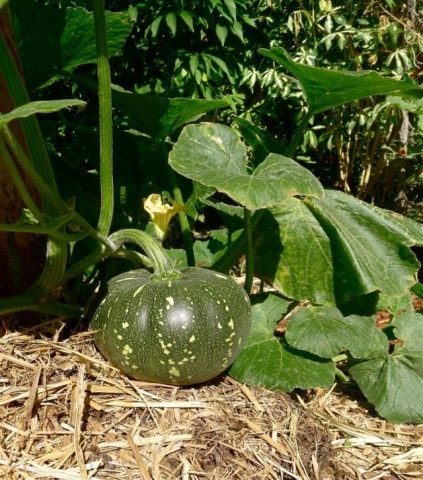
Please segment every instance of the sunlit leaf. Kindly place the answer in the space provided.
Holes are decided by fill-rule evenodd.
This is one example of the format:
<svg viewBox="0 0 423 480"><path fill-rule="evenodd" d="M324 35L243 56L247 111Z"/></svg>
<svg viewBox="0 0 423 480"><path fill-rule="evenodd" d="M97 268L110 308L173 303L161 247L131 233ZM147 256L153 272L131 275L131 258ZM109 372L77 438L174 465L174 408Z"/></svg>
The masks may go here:
<svg viewBox="0 0 423 480"><path fill-rule="evenodd" d="M189 61L190 70L192 75L196 75L195 74L198 68L199 62L199 58L198 54L193 54L195 55L191 55Z"/></svg>
<svg viewBox="0 0 423 480"><path fill-rule="evenodd" d="M227 26L221 23L217 23L216 28L215 27L216 34L222 46L224 46L228 34L228 30Z"/></svg>
<svg viewBox="0 0 423 480"><path fill-rule="evenodd" d="M243 29L242 24L237 21L235 21L230 27L231 30L234 35L237 36L244 44L245 38L244 40Z"/></svg>
<svg viewBox="0 0 423 480"><path fill-rule="evenodd" d="M180 174L223 192L242 205L252 210L263 208L280 203L290 197L297 195L323 195L323 188L316 178L306 169L293 160L281 155L271 154L250 174L248 170L247 157L245 146L233 130L223 125L208 123L197 125L188 125L183 130L169 157L169 164Z"/></svg>
<svg viewBox="0 0 423 480"><path fill-rule="evenodd" d="M161 22L163 18L162 16L157 16L153 21L150 26L150 30L153 38L156 38L158 34Z"/></svg>
<svg viewBox="0 0 423 480"><path fill-rule="evenodd" d="M234 0L223 0L224 3L230 15L234 22L236 19L237 13L237 9L236 4Z"/></svg>

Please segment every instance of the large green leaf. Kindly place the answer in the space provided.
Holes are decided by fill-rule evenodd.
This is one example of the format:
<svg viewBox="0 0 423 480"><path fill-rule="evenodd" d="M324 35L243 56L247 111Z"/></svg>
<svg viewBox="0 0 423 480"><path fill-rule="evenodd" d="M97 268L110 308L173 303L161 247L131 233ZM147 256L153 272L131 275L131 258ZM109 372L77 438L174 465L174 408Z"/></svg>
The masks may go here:
<svg viewBox="0 0 423 480"><path fill-rule="evenodd" d="M22 105L5 114L0 114L0 128L6 125L10 122L17 119L24 118L37 114L44 114L56 112L65 108L76 107L82 108L87 104L84 101L75 99L65 99L63 100L39 101L30 102L24 105Z"/></svg>
<svg viewBox="0 0 423 480"><path fill-rule="evenodd" d="M244 145L232 129L223 125L211 123L203 123L198 125L189 125L184 128L177 142L170 153L169 164L179 173L184 176L225 193L235 201L252 210L268 207L280 203L294 195L310 195L323 196L323 188L317 179L306 169L292 159L276 154L270 154L251 174L248 169L246 149Z"/></svg>
<svg viewBox="0 0 423 480"><path fill-rule="evenodd" d="M281 64L298 79L302 86L310 108L310 113L314 114L357 100L376 95L398 95L419 98L423 97L423 89L410 80L400 81L385 77L374 71L355 72L330 70L296 63L283 48L273 48L272 50L260 49L259 52Z"/></svg>
<svg viewBox="0 0 423 480"><path fill-rule="evenodd" d="M375 291L380 291L387 297L397 297L407 292L416 281L416 273L420 265L409 246L423 244L423 225L401 216L372 206L345 193L327 190L324 198L310 197L303 200L322 226L330 240L334 270L334 287L337 303L341 304L353 298Z"/></svg>
<svg viewBox="0 0 423 480"><path fill-rule="evenodd" d="M37 0L13 0L11 3L13 15L14 28L21 57L25 72L25 77L30 89L36 88L48 83L58 75L77 66L89 63L95 63L97 58L93 13L81 7L73 8L60 8L56 6L47 6ZM121 50L133 26L133 20L127 12L106 12L106 21L108 40L108 49L110 57L116 54Z"/></svg>
<svg viewBox="0 0 423 480"><path fill-rule="evenodd" d="M278 389L290 391L296 388L330 387L334 381L335 367L334 363L306 352L294 349L286 344L283 338L279 338L274 335L276 325L288 308L288 302L275 295L271 294L259 298L252 308L253 314L253 320L251 332L246 345L230 370L230 375L240 381L255 385L260 385L272 389Z"/></svg>
<svg viewBox="0 0 423 480"><path fill-rule="evenodd" d="M255 274L269 281L286 296L299 300L306 299L317 304L335 304L334 292L332 255L329 239L325 232L301 199L291 198L280 205L271 208L262 217L256 229L255 238Z"/></svg>
<svg viewBox="0 0 423 480"><path fill-rule="evenodd" d="M195 121L204 114L210 111L228 107L228 104L222 100L208 100L176 98L169 98L150 95L143 95L121 90L113 89L113 105L124 115L129 126L131 128L147 134L155 138L164 138L172 133L187 123Z"/></svg>
<svg viewBox="0 0 423 480"><path fill-rule="evenodd" d="M378 357L363 361L350 368L350 373L368 400L375 405L376 411L383 417L392 422L411 423L423 423L423 315L407 312L396 318L393 323L397 344L390 355L386 349L385 354Z"/></svg>
<svg viewBox="0 0 423 480"><path fill-rule="evenodd" d="M289 321L286 333L286 339L291 346L299 349L308 351L322 357L330 358L340 353L348 350L354 358L370 358L386 353L387 345L387 338L381 330L377 329L374 317L363 317L356 315L344 317L336 307L313 307L300 309Z"/></svg>

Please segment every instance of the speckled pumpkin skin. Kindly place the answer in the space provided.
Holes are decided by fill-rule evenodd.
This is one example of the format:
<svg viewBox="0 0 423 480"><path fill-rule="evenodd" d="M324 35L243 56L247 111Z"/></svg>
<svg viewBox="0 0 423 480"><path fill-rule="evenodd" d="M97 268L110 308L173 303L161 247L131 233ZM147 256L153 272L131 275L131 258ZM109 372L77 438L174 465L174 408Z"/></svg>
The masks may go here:
<svg viewBox="0 0 423 480"><path fill-rule="evenodd" d="M181 278L169 280L157 280L144 270L130 271L115 277L108 282L108 292L94 313L90 326L94 333L94 340L101 353L116 367L131 377L145 381L177 385L191 385L212 379L225 370L235 359L246 341L251 326L251 307L249 299L244 290L230 277L210 270L195 268L188 268L181 272Z"/></svg>

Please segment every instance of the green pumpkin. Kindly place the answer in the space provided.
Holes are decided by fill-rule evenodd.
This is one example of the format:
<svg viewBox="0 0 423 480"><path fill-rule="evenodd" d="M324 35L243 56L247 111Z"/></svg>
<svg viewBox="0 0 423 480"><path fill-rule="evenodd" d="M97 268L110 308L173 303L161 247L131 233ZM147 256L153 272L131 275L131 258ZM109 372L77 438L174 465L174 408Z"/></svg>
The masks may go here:
<svg viewBox="0 0 423 480"><path fill-rule="evenodd" d="M131 377L145 381L177 385L189 385L204 382L218 376L233 362L247 339L251 323L251 308L249 298L243 289L229 276L203 268L188 268L177 274L161 277L142 270L130 271L115 277L108 282L108 292L95 311L91 323L95 342L102 354L116 367Z"/></svg>

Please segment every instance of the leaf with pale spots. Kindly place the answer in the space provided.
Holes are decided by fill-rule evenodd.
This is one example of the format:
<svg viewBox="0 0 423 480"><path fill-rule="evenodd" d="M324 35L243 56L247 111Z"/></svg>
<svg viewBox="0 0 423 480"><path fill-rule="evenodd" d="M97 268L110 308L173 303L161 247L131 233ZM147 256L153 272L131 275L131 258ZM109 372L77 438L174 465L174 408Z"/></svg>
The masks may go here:
<svg viewBox="0 0 423 480"><path fill-rule="evenodd" d="M274 335L276 325L288 308L289 302L273 294L254 296L252 311L253 315L252 328L246 345L230 370L230 375L240 381L255 385L260 385L272 389L290 391L296 388L312 388L317 387L328 388L333 384L335 372L335 366L333 362L301 350L294 349L288 345L284 339Z"/></svg>
<svg viewBox="0 0 423 480"><path fill-rule="evenodd" d="M264 213L257 227L254 240L255 244L255 274L268 280L287 297L297 299L306 299L317 304L335 304L332 255L329 238L302 200L295 198L290 198L282 204L272 208Z"/></svg>
<svg viewBox="0 0 423 480"><path fill-rule="evenodd" d="M240 204L252 210L260 209L278 204L295 195L307 195L323 196L323 188L319 181L308 170L292 159L276 154L269 154L266 158L254 171L250 173L247 161L247 149L233 129L223 125L210 123L203 123L198 125L188 125L183 130L169 157L169 163L177 172L186 177L226 194Z"/></svg>

